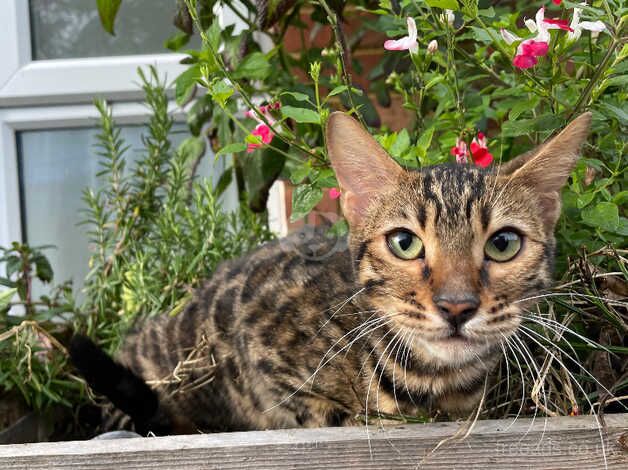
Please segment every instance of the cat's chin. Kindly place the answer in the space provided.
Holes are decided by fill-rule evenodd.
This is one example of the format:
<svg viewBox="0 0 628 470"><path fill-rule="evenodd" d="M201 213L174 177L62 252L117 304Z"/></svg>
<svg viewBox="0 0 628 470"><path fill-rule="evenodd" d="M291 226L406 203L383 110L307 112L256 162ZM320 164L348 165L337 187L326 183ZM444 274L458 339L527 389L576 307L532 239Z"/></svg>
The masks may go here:
<svg viewBox="0 0 628 470"><path fill-rule="evenodd" d="M417 337L414 345L417 351L422 357L426 361L438 366L453 366L466 364L476 361L486 355L491 349L491 344L484 341L480 341L461 335L447 336L439 338L427 338Z"/></svg>

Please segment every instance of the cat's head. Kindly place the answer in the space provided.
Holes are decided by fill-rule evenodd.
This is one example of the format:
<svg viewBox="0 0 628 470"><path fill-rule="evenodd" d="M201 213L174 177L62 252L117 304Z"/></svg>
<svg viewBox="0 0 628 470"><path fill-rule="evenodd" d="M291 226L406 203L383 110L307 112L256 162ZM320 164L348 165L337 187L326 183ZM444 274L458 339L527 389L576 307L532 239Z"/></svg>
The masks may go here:
<svg viewBox="0 0 628 470"><path fill-rule="evenodd" d="M538 148L507 163L483 170L469 165L441 165L414 171L403 170L354 119L341 113L333 113L329 119L327 133L329 156L341 188L341 205L350 227L350 245L363 295L382 315L387 315L393 327L407 331L405 338L415 344L424 361L439 365L461 365L495 350L503 338L513 334L519 326L521 317L551 280L555 241L553 232L560 213L560 192L576 162L590 125L590 113L581 115L556 136Z"/></svg>

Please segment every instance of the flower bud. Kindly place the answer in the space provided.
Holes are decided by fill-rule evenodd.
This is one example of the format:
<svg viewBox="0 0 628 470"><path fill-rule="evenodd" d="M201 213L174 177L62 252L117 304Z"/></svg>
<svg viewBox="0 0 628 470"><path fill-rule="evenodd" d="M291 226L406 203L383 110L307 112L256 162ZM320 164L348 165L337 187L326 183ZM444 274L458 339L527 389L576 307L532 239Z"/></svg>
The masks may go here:
<svg viewBox="0 0 628 470"><path fill-rule="evenodd" d="M438 44L437 40L433 39L435 40L430 41L427 47L427 53L429 54L433 54L437 52L438 50Z"/></svg>
<svg viewBox="0 0 628 470"><path fill-rule="evenodd" d="M446 9L444 13L444 17L447 23L450 27L454 27L455 15L453 11L453 10Z"/></svg>

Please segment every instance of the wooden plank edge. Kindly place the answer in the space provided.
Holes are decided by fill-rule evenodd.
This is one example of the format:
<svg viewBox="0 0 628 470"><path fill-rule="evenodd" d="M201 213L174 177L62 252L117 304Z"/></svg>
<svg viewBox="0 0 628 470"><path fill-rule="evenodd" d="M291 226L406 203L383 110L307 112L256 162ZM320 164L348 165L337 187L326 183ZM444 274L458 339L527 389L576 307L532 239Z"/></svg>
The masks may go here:
<svg viewBox="0 0 628 470"><path fill-rule="evenodd" d="M402 424L379 428L373 425L367 427L342 427L307 429L290 429L172 436L107 440L70 441L11 445L0 445L0 461L19 457L52 455L57 456L70 455L111 454L202 449L216 450L222 448L231 448L257 446L299 446L314 442L318 444L370 440L374 442L381 440L390 441L402 439L416 441L431 441L436 444L442 440L455 435L458 430L465 425L464 421L423 424ZM492 435L496 444L505 436L534 435L573 431L595 431L592 436L599 432L599 425L595 416L585 416L526 419L487 420L478 421L475 425L470 437L487 437ZM606 426L604 433L628 433L628 413L605 415L604 419Z"/></svg>

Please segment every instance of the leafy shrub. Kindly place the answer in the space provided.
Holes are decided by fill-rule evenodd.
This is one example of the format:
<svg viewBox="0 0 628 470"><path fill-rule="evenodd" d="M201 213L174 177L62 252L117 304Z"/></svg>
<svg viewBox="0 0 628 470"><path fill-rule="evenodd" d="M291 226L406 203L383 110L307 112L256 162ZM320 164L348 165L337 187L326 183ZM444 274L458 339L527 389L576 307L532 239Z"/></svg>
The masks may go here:
<svg viewBox="0 0 628 470"><path fill-rule="evenodd" d="M0 248L0 265L4 266L5 275L0 278L0 285L10 288L0 293L0 371L0 399L9 399L18 404L23 402L31 409L45 411L55 404L72 406L81 385L70 376L66 348L61 344L68 337L68 322L72 320L76 312L70 283L65 283L51 289L49 295L42 295L38 299L33 297L33 283L38 281L47 284L53 282L53 271L42 250L51 247L32 247L16 242L9 248ZM20 309L21 315L9 315L10 308ZM16 295L18 300L12 300Z"/></svg>
<svg viewBox="0 0 628 470"><path fill-rule="evenodd" d="M207 158L202 140L190 136L175 150L171 143L173 119L168 111L164 84L159 81L155 69L147 76L140 71L142 84L151 113L146 134L143 138L143 155L131 169L126 168L126 147L114 122L111 110L104 101L95 102L101 117L101 132L98 137L101 169L99 175L102 185L99 189L89 188L84 191L86 206L84 223L88 230L91 252L90 269L84 284L84 303L75 306L70 283L65 283L52 289L50 295L32 298L32 282L52 283L52 269L42 250L50 247L31 247L18 243L0 251L0 266L6 274L0 278L0 284L10 288L0 292L0 398L26 402L27 408L48 412L56 405L73 408L86 401L83 381L72 374L65 346L74 330L84 330L112 351L117 347L124 334L138 319L162 313L174 315L180 311L191 291L207 278L221 260L238 256L271 237L264 215L253 214L244 206L234 213L227 213L221 207L218 194L211 181L195 175L200 159Z"/></svg>
<svg viewBox="0 0 628 470"><path fill-rule="evenodd" d="M225 213L220 207L219 198L210 180L195 178L199 160L206 153L203 139L193 136L187 139L176 149L171 148L170 136L173 120L167 109L167 100L164 84L159 82L155 71L151 70L150 79L140 72L147 103L152 112L144 142L147 151L130 172L126 173L124 155L126 148L114 123L110 108L103 102L95 103L101 115L102 133L98 136L102 169L100 176L107 182L101 190L88 189L83 193L86 205L85 223L89 230L92 253L89 272L85 282L86 301L81 310L85 315L87 332L115 349L126 330L139 318L164 313L177 314L188 299L190 292L209 276L220 261L239 256L271 237L264 216L252 214L244 205L235 213Z"/></svg>

